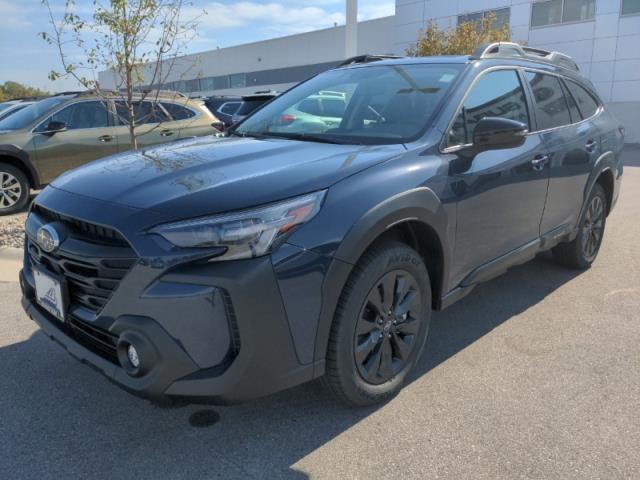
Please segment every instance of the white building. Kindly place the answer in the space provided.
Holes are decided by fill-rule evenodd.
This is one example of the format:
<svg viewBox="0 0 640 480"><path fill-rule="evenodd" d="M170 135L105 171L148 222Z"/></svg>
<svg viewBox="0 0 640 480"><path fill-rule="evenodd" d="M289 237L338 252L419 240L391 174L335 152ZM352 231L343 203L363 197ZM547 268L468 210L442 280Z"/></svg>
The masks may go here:
<svg viewBox="0 0 640 480"><path fill-rule="evenodd" d="M393 30L393 52L401 53L415 40L421 28L432 18L441 27L451 27L467 19L479 18L488 11L494 10L498 20L508 22L514 41L526 42L529 46L560 51L569 55L577 62L583 75L591 79L603 99L620 120L626 124L628 142L640 142L640 0L396 0L396 11Z"/></svg>
<svg viewBox="0 0 640 480"><path fill-rule="evenodd" d="M396 0L396 15L358 24L358 53L388 53L403 54L431 18L442 27L453 27L459 22L480 18L489 11L494 11L499 22L508 22L514 40L545 49L561 51L573 57L579 65L582 73L592 80L603 99L626 126L628 142L640 142L640 0ZM185 57L185 65L198 65L190 68L191 77L177 74L166 87L196 94L218 94L245 93L268 89L282 90L345 59L345 26L332 28L205 52ZM100 74L101 84L109 89L115 84L107 71Z"/></svg>
<svg viewBox="0 0 640 480"><path fill-rule="evenodd" d="M284 90L297 83L334 66L345 59L345 25L330 28L208 51L183 57L172 69L173 76L169 77L163 87L197 95L216 95L252 93L258 90ZM358 54L373 52L383 52L390 53L393 47L392 33L394 16L359 22L357 36ZM113 74L109 72L101 72L99 78L102 88L114 88L115 84Z"/></svg>

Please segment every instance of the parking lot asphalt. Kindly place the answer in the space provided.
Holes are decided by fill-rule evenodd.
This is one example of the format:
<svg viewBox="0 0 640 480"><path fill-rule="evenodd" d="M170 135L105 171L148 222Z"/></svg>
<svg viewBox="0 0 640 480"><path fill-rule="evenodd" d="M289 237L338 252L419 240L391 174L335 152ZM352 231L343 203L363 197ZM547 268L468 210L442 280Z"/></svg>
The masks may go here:
<svg viewBox="0 0 640 480"><path fill-rule="evenodd" d="M593 268L582 273L558 266L545 254L476 289L465 300L434 316L426 350L410 382L400 395L383 406L358 410L346 408L333 401L316 381L267 398L236 406L212 408L220 414L219 422L203 429L191 425L188 418L205 407L162 409L121 391L87 366L78 363L40 333L19 307L18 283L0 281L0 478L202 479L207 478L510 478L604 478L640 478L640 149L627 150L623 190L617 207L608 220L604 243Z"/></svg>

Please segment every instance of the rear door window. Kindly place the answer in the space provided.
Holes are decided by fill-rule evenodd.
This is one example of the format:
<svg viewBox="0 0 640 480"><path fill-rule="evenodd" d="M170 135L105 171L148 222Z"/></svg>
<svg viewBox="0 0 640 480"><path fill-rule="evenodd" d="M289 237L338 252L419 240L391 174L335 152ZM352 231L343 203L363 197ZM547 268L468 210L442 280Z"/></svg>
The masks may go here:
<svg viewBox="0 0 640 480"><path fill-rule="evenodd" d="M136 125L164 122L170 120L169 119L162 109L159 104L148 101L134 102L134 116ZM116 110L121 123L127 125L128 125L128 112L125 102L118 101L116 104Z"/></svg>
<svg viewBox="0 0 640 480"><path fill-rule="evenodd" d="M574 82L566 79L565 83L577 105L583 118L588 118L594 115L598 108L598 103L588 91Z"/></svg>
<svg viewBox="0 0 640 480"><path fill-rule="evenodd" d="M473 131L476 125L484 117L499 117L519 121L529 126L528 111L523 88L515 70L499 70L483 74L472 87L461 109L458 113L448 134L448 146L462 145L472 143Z"/></svg>
<svg viewBox="0 0 640 480"><path fill-rule="evenodd" d="M565 86L563 89L564 94L567 101L568 106L572 122L574 123L578 122L582 120L582 118L576 103L574 99Z"/></svg>
<svg viewBox="0 0 640 480"><path fill-rule="evenodd" d="M165 109L171 116L173 120L182 120L190 118L196 115L192 110L182 105L178 105L173 103L164 103L163 101L162 105Z"/></svg>
<svg viewBox="0 0 640 480"><path fill-rule="evenodd" d="M524 76L531 87L534 96L536 107L536 115L538 130L543 130L571 124L571 118L568 105L559 79L557 77L536 72L527 71Z"/></svg>

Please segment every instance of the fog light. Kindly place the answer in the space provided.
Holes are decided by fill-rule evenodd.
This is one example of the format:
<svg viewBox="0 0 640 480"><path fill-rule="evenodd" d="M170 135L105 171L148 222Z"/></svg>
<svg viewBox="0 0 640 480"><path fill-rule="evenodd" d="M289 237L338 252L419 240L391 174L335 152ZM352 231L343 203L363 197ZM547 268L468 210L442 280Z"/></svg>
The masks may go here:
<svg viewBox="0 0 640 480"><path fill-rule="evenodd" d="M127 349L127 356L129 361L133 367L137 369L140 365L140 362L137 350L136 349L133 345L129 345Z"/></svg>

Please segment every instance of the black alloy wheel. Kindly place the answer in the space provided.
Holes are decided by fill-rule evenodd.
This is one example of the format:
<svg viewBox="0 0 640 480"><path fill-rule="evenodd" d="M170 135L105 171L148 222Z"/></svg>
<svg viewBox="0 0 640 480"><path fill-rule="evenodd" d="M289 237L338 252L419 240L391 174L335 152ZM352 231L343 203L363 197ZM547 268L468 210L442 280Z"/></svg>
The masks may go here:
<svg viewBox="0 0 640 480"><path fill-rule="evenodd" d="M428 332L432 307L429 273L421 255L407 244L394 239L381 239L365 252L354 267L344 287L336 309L328 341L325 374L323 381L339 400L351 406L364 406L386 401L398 393L418 360L424 347Z"/></svg>
<svg viewBox="0 0 640 480"><path fill-rule="evenodd" d="M583 255L586 261L591 262L595 259L602 241L605 216L605 210L603 201L601 197L597 195L593 196L586 210L581 233L582 237L582 241Z"/></svg>
<svg viewBox="0 0 640 480"><path fill-rule="evenodd" d="M356 327L354 339L354 353L358 371L366 382L376 385L388 381L402 370L411 356L416 343L416 336L420 327L420 322L416 317L415 312L421 312L422 297L415 279L409 271L395 270L385 274L370 291L361 310Z"/></svg>

